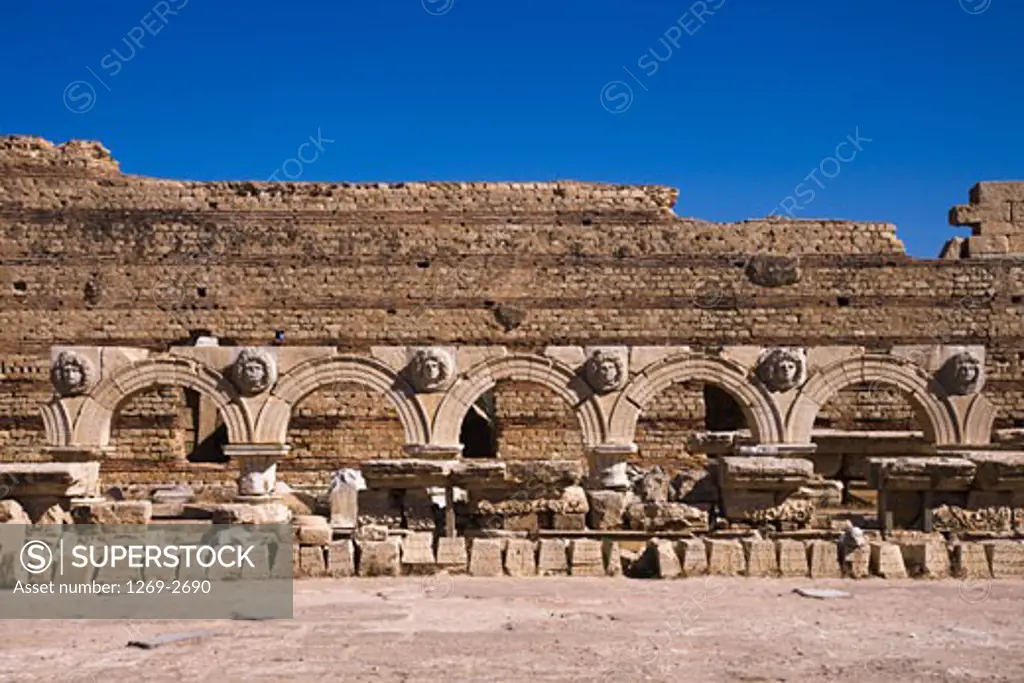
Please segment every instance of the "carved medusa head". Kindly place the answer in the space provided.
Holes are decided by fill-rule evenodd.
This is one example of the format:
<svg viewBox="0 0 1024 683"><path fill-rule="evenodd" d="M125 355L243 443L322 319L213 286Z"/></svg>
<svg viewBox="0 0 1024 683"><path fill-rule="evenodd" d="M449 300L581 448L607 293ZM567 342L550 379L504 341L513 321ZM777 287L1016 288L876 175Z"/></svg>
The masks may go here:
<svg viewBox="0 0 1024 683"><path fill-rule="evenodd" d="M600 393L605 393L621 388L626 379L626 372L621 358L613 354L606 353L599 350L591 354L584 367L584 374L587 381L594 390Z"/></svg>
<svg viewBox="0 0 1024 683"><path fill-rule="evenodd" d="M766 352L758 362L756 373L761 382L773 392L784 392L800 386L806 380L806 361L802 353L793 349L775 348Z"/></svg>
<svg viewBox="0 0 1024 683"><path fill-rule="evenodd" d="M73 396L82 394L88 391L91 387L95 378L94 369L91 362L81 355L72 351L63 351L58 354L51 368L51 380L58 393L63 396Z"/></svg>
<svg viewBox="0 0 1024 683"><path fill-rule="evenodd" d="M428 348L419 350L415 353L410 362L407 374L411 383L418 392L428 392L440 390L444 387L452 375L454 363L449 353L439 348Z"/></svg>
<svg viewBox="0 0 1024 683"><path fill-rule="evenodd" d="M277 377L277 370L276 363L271 354L262 349L248 347L241 351L230 368L230 377L237 389L244 395L251 396L264 392L275 384Z"/></svg>
<svg viewBox="0 0 1024 683"><path fill-rule="evenodd" d="M974 393L980 390L984 380L984 371L981 361L971 353L966 351L957 354L948 359L941 369L939 375L940 382L949 393L957 395L964 395Z"/></svg>

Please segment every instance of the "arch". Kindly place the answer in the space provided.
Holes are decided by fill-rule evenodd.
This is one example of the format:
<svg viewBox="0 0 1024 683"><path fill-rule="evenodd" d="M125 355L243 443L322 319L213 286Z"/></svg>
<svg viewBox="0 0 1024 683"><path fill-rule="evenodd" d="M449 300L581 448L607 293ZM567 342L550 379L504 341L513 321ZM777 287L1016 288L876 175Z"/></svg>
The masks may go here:
<svg viewBox="0 0 1024 683"><path fill-rule="evenodd" d="M910 361L888 355L869 354L858 357L842 360L824 368L812 376L800 391L790 408L787 419L787 432L792 443L810 443L814 421L821 407L847 386L860 383L893 385L905 394L922 426L926 440L938 445L959 443L960 431L953 407L941 386Z"/></svg>
<svg viewBox="0 0 1024 683"><path fill-rule="evenodd" d="M971 445L987 445L991 443L992 432L997 415L996 408L988 398L981 394L975 394L970 400L965 412L963 427L963 443Z"/></svg>
<svg viewBox="0 0 1024 683"><path fill-rule="evenodd" d="M46 439L49 446L65 446L71 443L73 436L71 420L64 404L60 399L56 399L42 406L40 410L44 425Z"/></svg>
<svg viewBox="0 0 1024 683"><path fill-rule="evenodd" d="M633 443L639 417L656 395L672 384L683 381L699 381L716 386L730 394L739 404L754 437L758 443L781 443L784 437L783 420L775 403L765 387L748 378L747 372L739 365L723 358L687 353L666 358L649 366L632 378L614 406L610 423L610 440L617 443Z"/></svg>
<svg viewBox="0 0 1024 683"><path fill-rule="evenodd" d="M101 381L88 394L74 425L74 444L108 446L110 437L111 423L116 410L131 396L152 386L180 386L208 396L215 404L226 426L230 443L248 443L252 434L251 416L232 383L218 371L195 360L179 357L141 360L119 369Z"/></svg>
<svg viewBox="0 0 1024 683"><path fill-rule="evenodd" d="M579 423L585 448L602 443L606 433L605 418L593 391L573 369L549 357L529 354L513 354L482 361L458 377L442 398L433 422L433 443L440 445L449 445L458 443L462 422L466 413L479 397L502 380L513 380L534 383L550 389L569 405L575 414Z"/></svg>
<svg viewBox="0 0 1024 683"><path fill-rule="evenodd" d="M308 395L323 387L341 383L354 383L373 389L388 398L396 408L403 427L407 444L427 444L429 439L429 421L423 406L406 380L387 365L374 359L354 356L330 356L309 360L296 366L280 377L256 420L255 437L257 443L285 443L293 408Z"/></svg>

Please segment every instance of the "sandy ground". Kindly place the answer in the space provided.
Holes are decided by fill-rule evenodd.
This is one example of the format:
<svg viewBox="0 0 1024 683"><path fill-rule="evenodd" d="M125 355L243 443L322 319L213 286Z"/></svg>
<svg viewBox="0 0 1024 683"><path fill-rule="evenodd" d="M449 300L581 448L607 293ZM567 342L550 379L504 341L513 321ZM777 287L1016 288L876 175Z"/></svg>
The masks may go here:
<svg viewBox="0 0 1024 683"><path fill-rule="evenodd" d="M433 682L570 681L576 682L689 681L1024 681L1024 580L964 584L957 581L828 581L712 578L669 581L570 578L496 579L439 576L422 578L296 582L294 621L0 621L0 681L112 682L117 681L429 681ZM195 629L215 629L217 634L148 651L126 647L127 640ZM850 599L821 601L798 597L794 587L838 587L853 593Z"/></svg>

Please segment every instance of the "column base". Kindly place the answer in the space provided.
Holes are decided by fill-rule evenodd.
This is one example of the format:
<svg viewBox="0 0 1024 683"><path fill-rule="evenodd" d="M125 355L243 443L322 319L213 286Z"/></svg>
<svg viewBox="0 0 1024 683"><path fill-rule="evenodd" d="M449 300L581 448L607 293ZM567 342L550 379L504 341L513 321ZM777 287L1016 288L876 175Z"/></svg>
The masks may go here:
<svg viewBox="0 0 1024 683"><path fill-rule="evenodd" d="M633 444L599 444L588 449L587 456L590 471L588 483L588 488L595 489L626 490L631 487L626 471L627 464L630 457L638 452L637 446Z"/></svg>

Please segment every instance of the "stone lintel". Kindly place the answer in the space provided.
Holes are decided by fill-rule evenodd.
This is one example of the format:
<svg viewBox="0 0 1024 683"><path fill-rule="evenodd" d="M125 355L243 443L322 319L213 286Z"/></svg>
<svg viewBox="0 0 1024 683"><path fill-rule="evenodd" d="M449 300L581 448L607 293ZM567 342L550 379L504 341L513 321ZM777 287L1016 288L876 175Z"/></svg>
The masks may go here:
<svg viewBox="0 0 1024 683"><path fill-rule="evenodd" d="M781 444L769 444L743 445L737 444L734 448L735 455L745 457L761 457L765 456L778 457L809 455L816 453L817 449L817 444L813 443L803 443Z"/></svg>
<svg viewBox="0 0 1024 683"><path fill-rule="evenodd" d="M424 488L435 486L443 487L449 485L449 478L457 462L453 460L438 460L408 458L386 459L365 461L360 468L369 489L391 489Z"/></svg>
<svg viewBox="0 0 1024 683"><path fill-rule="evenodd" d="M9 490L8 496L15 499L26 496L84 497L98 496L100 463L96 461L86 462L21 463L0 463L0 483Z"/></svg>
<svg viewBox="0 0 1024 683"><path fill-rule="evenodd" d="M434 444L408 444L404 446L404 452L412 458L427 460L450 460L460 458L463 451L463 444L446 445Z"/></svg>
<svg viewBox="0 0 1024 683"><path fill-rule="evenodd" d="M800 458L750 457L726 456L718 459L720 484L723 489L766 490L770 491L796 489L811 480L814 474L814 466L812 461Z"/></svg>
<svg viewBox="0 0 1024 683"><path fill-rule="evenodd" d="M287 444L246 444L227 444L222 447L224 452L230 459L248 458L268 458L279 459L287 457L292 447Z"/></svg>
<svg viewBox="0 0 1024 683"><path fill-rule="evenodd" d="M975 477L977 466L969 460L963 458L947 457L904 457L900 458L869 458L868 484L877 490L938 491L959 491L969 489Z"/></svg>
<svg viewBox="0 0 1024 683"><path fill-rule="evenodd" d="M958 455L976 464L977 472L974 481L974 488L989 491L1015 491L1024 490L1024 452L1018 451L964 451Z"/></svg>
<svg viewBox="0 0 1024 683"><path fill-rule="evenodd" d="M109 446L87 445L68 445L64 446L52 446L44 447L43 451L53 462L59 463L102 461L109 455L115 452L116 448Z"/></svg>

